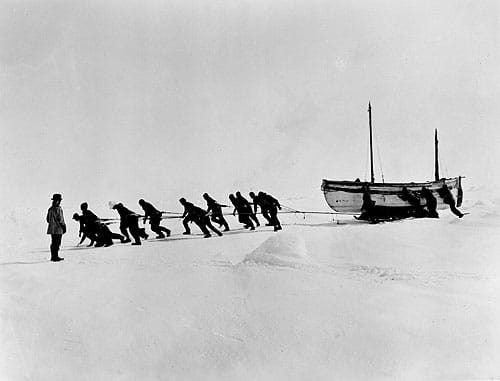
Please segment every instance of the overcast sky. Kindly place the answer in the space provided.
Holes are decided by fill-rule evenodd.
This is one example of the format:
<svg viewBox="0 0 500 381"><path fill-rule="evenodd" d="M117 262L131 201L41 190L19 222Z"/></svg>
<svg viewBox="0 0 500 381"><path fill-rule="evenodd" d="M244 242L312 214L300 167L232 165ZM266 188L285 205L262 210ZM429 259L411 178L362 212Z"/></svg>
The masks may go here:
<svg viewBox="0 0 500 381"><path fill-rule="evenodd" d="M376 179L381 180L381 164L386 181L420 181L433 179L433 129L439 128L442 176L466 176L468 185L498 180L500 96L499 57L499 1L310 1L183 1L52 1L3 1L0 5L0 91L1 197L3 203L48 206L51 193L62 192L69 208L85 200L102 206L110 200L129 202L135 210L140 197L164 207L176 208L179 196L199 201L204 191L223 201L231 191L267 190L275 196L320 194L321 178L340 179L367 178L368 102L372 102L376 144Z"/></svg>

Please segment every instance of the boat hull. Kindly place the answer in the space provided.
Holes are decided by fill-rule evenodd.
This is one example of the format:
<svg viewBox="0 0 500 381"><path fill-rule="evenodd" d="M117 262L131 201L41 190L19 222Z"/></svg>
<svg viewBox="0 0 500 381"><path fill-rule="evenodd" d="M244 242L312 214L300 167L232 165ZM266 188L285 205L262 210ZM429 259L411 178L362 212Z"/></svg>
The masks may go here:
<svg viewBox="0 0 500 381"><path fill-rule="evenodd" d="M355 181L336 181L323 179L321 190L323 191L327 204L336 212L357 214L361 213L361 209L363 202L363 186L368 185L371 197L376 206L398 209L411 207L411 205L400 197L403 187L416 194L419 195L423 186L428 189L436 196L438 210L450 207L443 203L443 199L439 195L437 191L443 184L447 185L457 201L457 206L461 206L463 192L461 186L461 177L452 178L442 179L438 181L414 183L370 183ZM425 199L421 198L421 205L425 205Z"/></svg>

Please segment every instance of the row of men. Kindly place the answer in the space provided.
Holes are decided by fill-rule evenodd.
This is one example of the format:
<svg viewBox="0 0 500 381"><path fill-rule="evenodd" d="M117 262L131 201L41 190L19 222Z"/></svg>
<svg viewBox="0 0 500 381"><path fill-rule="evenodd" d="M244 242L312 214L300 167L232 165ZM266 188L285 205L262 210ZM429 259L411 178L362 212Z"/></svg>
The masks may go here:
<svg viewBox="0 0 500 381"><path fill-rule="evenodd" d="M75 213L72 218L80 223L80 245L88 237L91 241L90 246L109 246L113 244L113 239L117 239L124 243L131 242L131 235L133 239L132 245L141 245L141 240L149 237L144 228L139 228L139 215L126 207L121 203L114 204L112 208L117 211L120 217L120 234L111 232L108 226L109 220L103 220L88 209L88 205L85 201L81 206L82 215ZM250 191L249 195L252 199L252 204L242 196L240 192L236 192L236 195L229 195L229 199L234 206L233 215L237 213L239 222L243 224L246 229L255 230L255 226L261 226L257 217L257 208L260 207L262 214L267 221L267 226L273 226L275 231L282 230L277 214L281 207L280 203L273 197L263 192L256 194ZM221 237L223 233L211 223L216 223L226 231L230 230L229 225L221 209L229 206L219 203L205 192L203 196L207 204L207 209L200 208L182 197L179 201L184 208L182 216L185 236L191 234L190 223L195 223L204 234L205 239L212 236L208 228ZM170 237L171 229L161 226L162 212L145 200L140 199L138 203L144 211L143 220L144 225L149 218L151 230L157 234L157 238Z"/></svg>
<svg viewBox="0 0 500 381"><path fill-rule="evenodd" d="M394 207L388 208L377 206L371 198L369 187L366 185L363 189L363 202L361 210L362 212L358 219L373 221L382 218L402 218L413 217L420 218L424 217L433 218L440 218L437 209L437 200L432 191L425 187L421 188L420 192L409 191L407 187L403 187L401 194L398 195L402 200L408 202L410 206L397 208ZM447 185L443 184L441 188L437 189L437 193L442 199L443 203L448 205L453 213L460 218L465 215L457 209L454 197Z"/></svg>

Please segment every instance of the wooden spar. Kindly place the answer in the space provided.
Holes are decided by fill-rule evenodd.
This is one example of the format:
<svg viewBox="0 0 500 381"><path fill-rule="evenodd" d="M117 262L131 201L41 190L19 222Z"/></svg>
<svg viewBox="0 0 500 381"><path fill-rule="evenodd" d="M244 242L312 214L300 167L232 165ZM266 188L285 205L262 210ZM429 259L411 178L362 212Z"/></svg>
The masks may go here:
<svg viewBox="0 0 500 381"><path fill-rule="evenodd" d="M373 183L375 182L373 165L373 154L372 135L372 125L371 106L371 102L369 102L368 112L369 114L369 120L370 140L370 158L371 178L371 183Z"/></svg>
<svg viewBox="0 0 500 381"><path fill-rule="evenodd" d="M435 129L435 181L439 181L440 178L439 173L439 169L438 150L438 140L437 129Z"/></svg>

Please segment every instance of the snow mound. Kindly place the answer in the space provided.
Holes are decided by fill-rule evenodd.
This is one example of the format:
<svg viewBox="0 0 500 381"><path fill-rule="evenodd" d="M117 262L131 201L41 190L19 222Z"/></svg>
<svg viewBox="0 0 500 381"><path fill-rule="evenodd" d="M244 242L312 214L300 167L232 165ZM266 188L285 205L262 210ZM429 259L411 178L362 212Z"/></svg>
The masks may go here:
<svg viewBox="0 0 500 381"><path fill-rule="evenodd" d="M279 233L265 241L253 251L246 256L243 263L250 263L263 264L275 266L288 266L293 267L314 264L307 253L305 242L303 238L297 235L289 233Z"/></svg>

